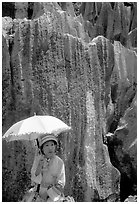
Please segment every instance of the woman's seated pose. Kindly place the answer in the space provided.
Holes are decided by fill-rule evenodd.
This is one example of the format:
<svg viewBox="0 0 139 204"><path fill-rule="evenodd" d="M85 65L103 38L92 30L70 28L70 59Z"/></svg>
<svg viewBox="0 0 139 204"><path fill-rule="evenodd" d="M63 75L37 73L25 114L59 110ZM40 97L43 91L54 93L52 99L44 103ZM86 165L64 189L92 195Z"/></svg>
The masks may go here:
<svg viewBox="0 0 139 204"><path fill-rule="evenodd" d="M53 135L44 135L39 138L40 154L38 150L35 156L34 162L31 171L31 178L32 182L36 183L36 189L38 192L34 198L33 197L34 201L32 202L48 202L59 201L62 199L64 187L65 185L65 168L63 160L55 154L56 148L58 144L57 138Z"/></svg>

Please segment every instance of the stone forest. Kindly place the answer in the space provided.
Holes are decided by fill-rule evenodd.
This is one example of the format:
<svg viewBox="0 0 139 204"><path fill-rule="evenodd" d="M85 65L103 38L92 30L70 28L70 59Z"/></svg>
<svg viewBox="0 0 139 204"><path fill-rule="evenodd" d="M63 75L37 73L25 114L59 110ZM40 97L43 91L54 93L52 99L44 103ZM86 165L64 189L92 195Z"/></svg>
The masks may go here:
<svg viewBox="0 0 139 204"><path fill-rule="evenodd" d="M64 161L66 169L66 184L64 190L65 195L72 196L76 202L128 202L132 201L137 202L137 2L21 2L2 2L2 135L6 132L8 128L18 121L34 115L49 115L54 116L62 120L67 124L73 128L71 132L59 134L59 146L57 153ZM30 172L34 157L35 148L32 141L18 141L8 142L2 139L2 198L4 202L16 202L21 201L24 195L31 185Z"/></svg>

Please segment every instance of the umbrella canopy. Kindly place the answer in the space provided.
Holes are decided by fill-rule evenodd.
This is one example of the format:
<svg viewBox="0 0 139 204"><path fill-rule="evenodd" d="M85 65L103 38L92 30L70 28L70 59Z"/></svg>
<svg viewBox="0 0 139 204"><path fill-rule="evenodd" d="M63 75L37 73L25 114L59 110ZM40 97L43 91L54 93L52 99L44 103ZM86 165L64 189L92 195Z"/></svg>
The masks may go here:
<svg viewBox="0 0 139 204"><path fill-rule="evenodd" d="M3 138L7 140L7 141L22 140L33 140L39 138L39 136L43 135L44 134L53 134L56 136L61 133L64 132L71 130L71 127L65 124L64 122L57 118L52 116L42 116L36 115L20 121L11 126L3 136Z"/></svg>

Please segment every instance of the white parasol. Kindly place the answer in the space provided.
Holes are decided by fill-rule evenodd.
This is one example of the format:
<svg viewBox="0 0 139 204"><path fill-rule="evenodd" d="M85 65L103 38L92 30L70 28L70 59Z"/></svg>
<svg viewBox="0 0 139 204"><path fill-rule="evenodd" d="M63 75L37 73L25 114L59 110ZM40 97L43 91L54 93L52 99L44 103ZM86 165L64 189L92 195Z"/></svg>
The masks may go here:
<svg viewBox="0 0 139 204"><path fill-rule="evenodd" d="M10 141L19 140L32 140L36 139L40 136L44 134L52 134L56 136L61 133L64 132L71 130L71 127L69 126L59 119L53 116L44 115L40 116L41 115L36 115L20 121L11 126L3 136L3 138L10 142Z"/></svg>

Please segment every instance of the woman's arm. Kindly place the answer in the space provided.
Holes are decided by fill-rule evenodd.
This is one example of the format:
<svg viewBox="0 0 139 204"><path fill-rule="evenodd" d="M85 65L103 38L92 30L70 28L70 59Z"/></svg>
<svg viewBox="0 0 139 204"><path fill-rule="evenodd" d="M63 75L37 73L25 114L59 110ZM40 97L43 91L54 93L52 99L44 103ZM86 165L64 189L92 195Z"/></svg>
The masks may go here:
<svg viewBox="0 0 139 204"><path fill-rule="evenodd" d="M54 186L58 189L58 190L63 191L65 184L65 167L64 162L63 162L60 169L59 170L57 178Z"/></svg>
<svg viewBox="0 0 139 204"><path fill-rule="evenodd" d="M44 160L41 158L39 162L35 172L35 176L37 176L41 173L43 166Z"/></svg>
<svg viewBox="0 0 139 204"><path fill-rule="evenodd" d="M31 170L31 180L33 184L35 183L40 184L42 177L42 175L40 174L37 176L35 175L37 167L38 167L40 159L41 159L41 155L37 154L35 154L35 156L33 164Z"/></svg>

